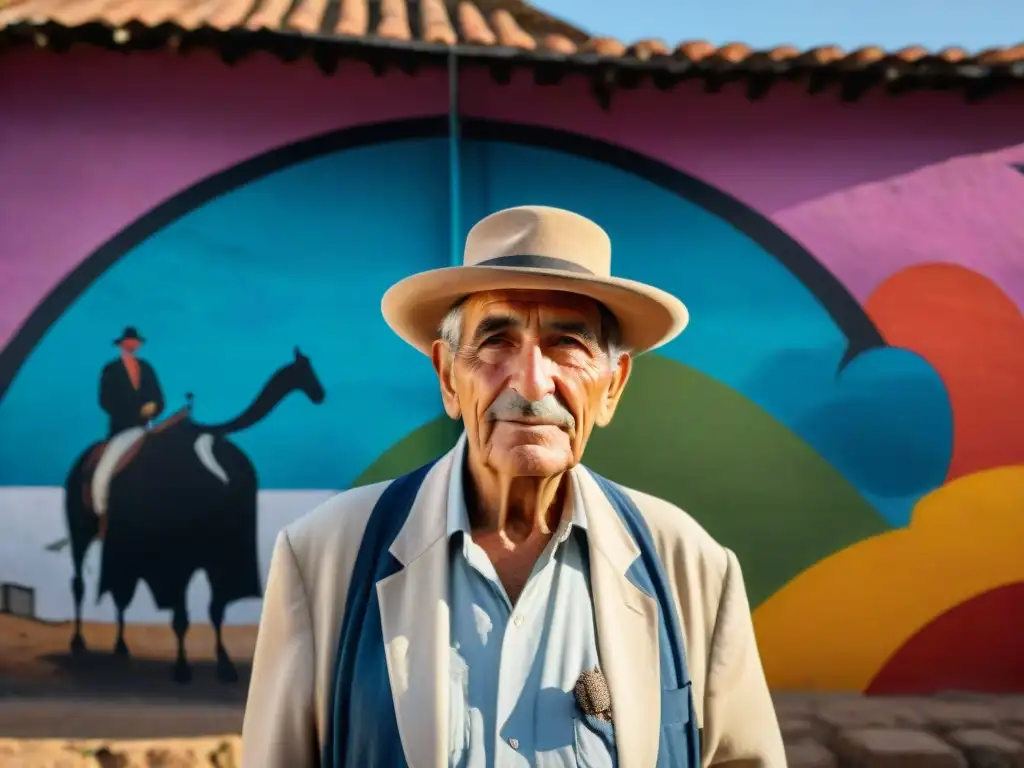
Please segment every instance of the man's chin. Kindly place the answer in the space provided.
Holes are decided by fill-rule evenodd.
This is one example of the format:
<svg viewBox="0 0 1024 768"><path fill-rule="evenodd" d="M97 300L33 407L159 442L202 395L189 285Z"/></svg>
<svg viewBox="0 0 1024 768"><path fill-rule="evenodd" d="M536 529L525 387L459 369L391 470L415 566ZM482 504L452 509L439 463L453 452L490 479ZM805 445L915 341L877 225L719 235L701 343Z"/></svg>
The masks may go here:
<svg viewBox="0 0 1024 768"><path fill-rule="evenodd" d="M501 448L490 455L490 463L514 476L550 477L561 473L572 467L573 462L571 452L561 447L557 448L545 445L533 444L521 444Z"/></svg>

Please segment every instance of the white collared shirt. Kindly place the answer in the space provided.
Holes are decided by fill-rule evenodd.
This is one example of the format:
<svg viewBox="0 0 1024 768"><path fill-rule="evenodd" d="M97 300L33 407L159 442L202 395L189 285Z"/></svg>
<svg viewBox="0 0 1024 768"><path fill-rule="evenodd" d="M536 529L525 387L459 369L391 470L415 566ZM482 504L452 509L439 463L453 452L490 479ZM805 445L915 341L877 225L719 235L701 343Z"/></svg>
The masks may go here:
<svg viewBox="0 0 1024 768"><path fill-rule="evenodd" d="M516 604L512 604L486 553L472 540L463 487L466 436L457 445L448 491L447 530L450 546L451 662L449 768L577 768L609 768L616 765L613 733L609 726L595 727L578 711L573 690L580 673L599 666L593 602L589 576L586 508L576 480L571 480L572 489L560 524L536 564Z"/></svg>

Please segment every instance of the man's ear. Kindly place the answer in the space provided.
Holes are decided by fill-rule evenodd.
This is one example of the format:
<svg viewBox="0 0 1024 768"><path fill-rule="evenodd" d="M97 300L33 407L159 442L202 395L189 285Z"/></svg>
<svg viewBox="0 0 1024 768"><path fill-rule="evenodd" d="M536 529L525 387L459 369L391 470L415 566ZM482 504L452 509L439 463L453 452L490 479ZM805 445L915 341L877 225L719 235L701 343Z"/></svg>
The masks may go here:
<svg viewBox="0 0 1024 768"><path fill-rule="evenodd" d="M596 427L606 427L612 420L632 370L632 357L628 354L624 353L619 355L618 360L612 362L615 366L609 386L604 395L598 409L595 420Z"/></svg>
<svg viewBox="0 0 1024 768"><path fill-rule="evenodd" d="M433 366L438 377L443 404L446 414L453 420L459 419L461 415L461 409L454 385L454 358L447 343L442 340L435 340L432 345L431 356Z"/></svg>

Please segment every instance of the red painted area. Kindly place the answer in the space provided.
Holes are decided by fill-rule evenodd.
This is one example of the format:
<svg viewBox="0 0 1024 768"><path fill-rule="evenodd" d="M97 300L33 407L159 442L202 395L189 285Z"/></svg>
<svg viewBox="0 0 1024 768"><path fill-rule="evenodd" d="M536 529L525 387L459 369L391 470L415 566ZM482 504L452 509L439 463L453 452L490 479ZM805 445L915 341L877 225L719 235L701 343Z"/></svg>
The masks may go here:
<svg viewBox="0 0 1024 768"><path fill-rule="evenodd" d="M870 684L866 692L870 694L927 694L947 690L967 690L991 693L1024 693L1024 581L991 590L962 603L935 619L919 631L894 654Z"/></svg>
<svg viewBox="0 0 1024 768"><path fill-rule="evenodd" d="M889 343L921 354L937 371L948 389L953 412L954 426L953 454L947 477L948 481L985 469L1024 463L1024 348L1024 319L1019 308L993 281L965 267L947 264L926 264L905 269L888 279L869 298L864 306Z"/></svg>

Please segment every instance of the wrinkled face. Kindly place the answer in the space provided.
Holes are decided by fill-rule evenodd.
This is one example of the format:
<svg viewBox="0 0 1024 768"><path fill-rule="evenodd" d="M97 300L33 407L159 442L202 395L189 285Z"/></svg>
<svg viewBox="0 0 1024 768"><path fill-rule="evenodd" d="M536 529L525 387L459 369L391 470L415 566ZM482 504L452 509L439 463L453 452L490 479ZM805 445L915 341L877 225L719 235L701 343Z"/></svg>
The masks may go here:
<svg viewBox="0 0 1024 768"><path fill-rule="evenodd" d="M434 343L433 356L447 413L453 418L462 417L474 456L491 470L507 476L554 476L578 464L594 425L604 426L611 420L631 369L628 354L611 360L604 344L601 310L594 300L560 292L502 291L472 295L463 305L459 349L453 354L443 339Z"/></svg>
<svg viewBox="0 0 1024 768"><path fill-rule="evenodd" d="M125 339L120 342L119 346L122 352L130 356L134 355L141 346L142 342L136 339Z"/></svg>

